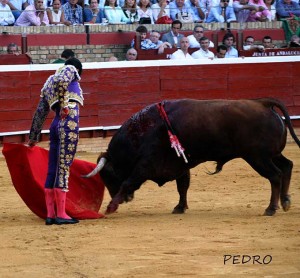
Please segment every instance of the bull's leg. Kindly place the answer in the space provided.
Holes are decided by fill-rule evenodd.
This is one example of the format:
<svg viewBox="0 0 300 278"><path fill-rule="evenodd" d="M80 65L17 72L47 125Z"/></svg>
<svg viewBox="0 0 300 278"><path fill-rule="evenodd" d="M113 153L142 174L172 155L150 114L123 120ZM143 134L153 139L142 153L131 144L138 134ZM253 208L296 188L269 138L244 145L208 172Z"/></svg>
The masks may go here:
<svg viewBox="0 0 300 278"><path fill-rule="evenodd" d="M179 201L178 205L174 208L172 213L175 214L180 214L184 213L187 208L188 210L187 197L187 193L190 183L190 171L188 170L187 172L177 179L176 180L177 186L177 190L179 194Z"/></svg>
<svg viewBox="0 0 300 278"><path fill-rule="evenodd" d="M281 170L282 174L282 182L281 186L280 199L282 207L284 211L288 211L291 205L290 195L287 193L289 193L289 189L292 172L293 166L293 162L288 159L282 155L280 155L280 156L274 159L273 160L273 161L277 167Z"/></svg>
<svg viewBox="0 0 300 278"><path fill-rule="evenodd" d="M266 178L270 181L271 185L271 197L269 206L266 209L264 215L269 216L271 216L275 214L277 209L278 209L278 205L280 193L281 186L282 174L281 172L272 161L271 159L267 158L266 159L256 160L258 159L254 160L248 159L247 161L252 167L255 170L262 176Z"/></svg>

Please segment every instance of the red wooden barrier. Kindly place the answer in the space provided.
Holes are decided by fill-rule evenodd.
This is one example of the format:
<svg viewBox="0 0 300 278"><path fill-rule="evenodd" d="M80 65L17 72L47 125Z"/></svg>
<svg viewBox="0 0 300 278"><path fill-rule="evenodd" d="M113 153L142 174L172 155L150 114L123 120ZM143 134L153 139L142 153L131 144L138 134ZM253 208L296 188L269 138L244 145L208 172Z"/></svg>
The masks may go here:
<svg viewBox="0 0 300 278"><path fill-rule="evenodd" d="M157 102L165 99L184 98L209 99L219 98L232 99L268 97L275 97L280 99L286 104L291 116L300 116L300 81L299 77L300 67L300 56L292 57L240 58L227 59L179 61L173 60L121 62L107 63L85 63L81 82L85 99L85 105L81 110L81 128L98 129L102 126L107 127L120 125L134 113L151 103ZM27 69L20 70L15 66L0 66L0 142L5 141L13 142L25 139L24 135L18 137L6 134L10 132L22 133L29 130L33 114L39 99L40 90L48 76L60 65L51 64L46 66L36 65L22 66ZM49 129L50 120L47 120L44 129ZM84 136L88 136L89 132L85 132Z"/></svg>

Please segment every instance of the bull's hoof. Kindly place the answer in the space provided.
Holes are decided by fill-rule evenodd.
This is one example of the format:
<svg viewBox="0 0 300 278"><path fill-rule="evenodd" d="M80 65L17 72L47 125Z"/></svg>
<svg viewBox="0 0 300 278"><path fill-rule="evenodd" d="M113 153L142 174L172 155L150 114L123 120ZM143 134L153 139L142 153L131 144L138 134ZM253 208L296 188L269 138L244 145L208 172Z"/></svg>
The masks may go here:
<svg viewBox="0 0 300 278"><path fill-rule="evenodd" d="M105 210L105 214L110 214L116 212L119 206L118 204L110 203L107 207L106 212Z"/></svg>
<svg viewBox="0 0 300 278"><path fill-rule="evenodd" d="M264 216L272 216L276 213L276 209L267 208L264 213Z"/></svg>
<svg viewBox="0 0 300 278"><path fill-rule="evenodd" d="M281 199L281 205L284 211L286 212L290 209L291 205L290 195L289 197L289 195L285 195L287 196L283 196L285 197Z"/></svg>
<svg viewBox="0 0 300 278"><path fill-rule="evenodd" d="M177 206L173 209L172 214L181 214L185 213L186 208L181 206Z"/></svg>

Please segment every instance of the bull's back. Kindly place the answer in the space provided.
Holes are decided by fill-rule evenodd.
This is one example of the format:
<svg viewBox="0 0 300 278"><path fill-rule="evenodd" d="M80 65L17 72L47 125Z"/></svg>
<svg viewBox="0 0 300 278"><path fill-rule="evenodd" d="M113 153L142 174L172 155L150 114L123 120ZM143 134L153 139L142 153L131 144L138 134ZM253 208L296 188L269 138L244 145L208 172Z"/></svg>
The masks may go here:
<svg viewBox="0 0 300 278"><path fill-rule="evenodd" d="M200 156L207 156L206 160L213 160L219 156L224 156L233 154L237 157L242 156L246 153L256 151L258 152L263 150L270 153L280 153L285 146L286 138L286 129L280 116L271 108L264 106L263 101L247 100L207 100L206 101L185 99L166 103L166 111L177 135L189 151Z"/></svg>

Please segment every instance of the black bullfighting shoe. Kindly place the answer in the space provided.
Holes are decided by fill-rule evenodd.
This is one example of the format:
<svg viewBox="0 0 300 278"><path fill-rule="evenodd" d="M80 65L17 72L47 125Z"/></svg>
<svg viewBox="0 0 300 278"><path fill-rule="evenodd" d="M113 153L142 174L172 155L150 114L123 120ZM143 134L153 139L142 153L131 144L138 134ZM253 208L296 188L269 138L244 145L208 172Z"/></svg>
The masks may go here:
<svg viewBox="0 0 300 278"><path fill-rule="evenodd" d="M55 219L55 224L59 225L68 224L74 224L79 223L79 220L71 218L72 219L67 219L58 217L56 218Z"/></svg>
<svg viewBox="0 0 300 278"><path fill-rule="evenodd" d="M56 223L55 218L53 218L47 217L45 221L45 225L52 225Z"/></svg>

